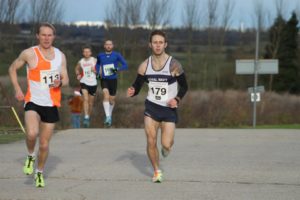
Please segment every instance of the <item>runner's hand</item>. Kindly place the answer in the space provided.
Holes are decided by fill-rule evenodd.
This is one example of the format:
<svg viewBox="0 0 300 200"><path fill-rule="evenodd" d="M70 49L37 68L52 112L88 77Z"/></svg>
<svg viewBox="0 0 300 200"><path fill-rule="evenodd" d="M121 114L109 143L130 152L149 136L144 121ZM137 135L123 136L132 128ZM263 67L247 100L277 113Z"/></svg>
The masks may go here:
<svg viewBox="0 0 300 200"><path fill-rule="evenodd" d="M51 87L57 88L62 86L62 81L59 79L57 79L53 81L53 86Z"/></svg>
<svg viewBox="0 0 300 200"><path fill-rule="evenodd" d="M102 79L101 78L100 74L96 74L96 79L98 80Z"/></svg>
<svg viewBox="0 0 300 200"><path fill-rule="evenodd" d="M23 101L24 99L24 95L22 91L23 90L18 90L17 92L16 90L15 97L18 101Z"/></svg>
<svg viewBox="0 0 300 200"><path fill-rule="evenodd" d="M80 74L77 74L76 78L78 79L76 80L81 80L81 78L82 78Z"/></svg>
<svg viewBox="0 0 300 200"><path fill-rule="evenodd" d="M168 106L171 108L177 108L178 107L178 103L176 99L174 98L168 101Z"/></svg>
<svg viewBox="0 0 300 200"><path fill-rule="evenodd" d="M127 90L127 97L132 97L134 95L135 91L134 87L129 87Z"/></svg>

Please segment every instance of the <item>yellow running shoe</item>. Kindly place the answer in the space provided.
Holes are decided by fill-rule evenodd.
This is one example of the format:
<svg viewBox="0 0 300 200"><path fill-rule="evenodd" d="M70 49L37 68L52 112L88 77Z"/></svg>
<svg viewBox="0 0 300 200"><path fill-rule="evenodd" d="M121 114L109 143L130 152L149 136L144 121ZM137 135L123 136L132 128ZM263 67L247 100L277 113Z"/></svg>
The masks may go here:
<svg viewBox="0 0 300 200"><path fill-rule="evenodd" d="M28 155L25 162L23 169L24 174L29 175L31 175L32 174L34 169L35 157L31 156Z"/></svg>
<svg viewBox="0 0 300 200"><path fill-rule="evenodd" d="M37 172L35 175L35 181L36 187L45 187L45 182L44 181L43 174L41 172Z"/></svg>
<svg viewBox="0 0 300 200"><path fill-rule="evenodd" d="M156 172L155 170L152 180L153 183L161 183L163 179L163 175L161 170L157 170Z"/></svg>

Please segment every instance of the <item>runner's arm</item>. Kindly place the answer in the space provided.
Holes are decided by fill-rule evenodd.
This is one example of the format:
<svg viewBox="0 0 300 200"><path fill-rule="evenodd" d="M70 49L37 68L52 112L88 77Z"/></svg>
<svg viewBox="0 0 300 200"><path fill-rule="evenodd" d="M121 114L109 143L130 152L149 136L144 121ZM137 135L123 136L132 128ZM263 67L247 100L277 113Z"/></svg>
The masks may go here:
<svg viewBox="0 0 300 200"><path fill-rule="evenodd" d="M18 58L14 60L12 64L10 65L9 70L8 70L11 81L15 90L15 98L20 101L24 100L24 95L20 86L18 82L17 74L17 70L24 66L26 64L28 55L28 50L24 50L19 56Z"/></svg>
<svg viewBox="0 0 300 200"><path fill-rule="evenodd" d="M69 83L69 79L67 71L67 67L66 66L67 64L65 55L63 53L62 57L62 61L61 76L61 82L59 86L67 86Z"/></svg>
<svg viewBox="0 0 300 200"><path fill-rule="evenodd" d="M177 105L180 101L185 95L188 89L188 86L185 74L183 69L181 65L176 59L172 59L171 67L171 71L172 73L175 77L178 83L179 87L178 93L177 94L175 98L175 100L177 101Z"/></svg>
<svg viewBox="0 0 300 200"><path fill-rule="evenodd" d="M144 75L146 71L147 64L147 60L145 61L139 66L136 79L134 83L133 83L131 87L128 88L127 93L127 97L132 97L138 95L138 92L139 94L141 87L142 89L143 84L145 81L145 77Z"/></svg>
<svg viewBox="0 0 300 200"><path fill-rule="evenodd" d="M97 58L96 67L95 65L96 73L97 74L99 75L101 72L100 73L101 62L100 55L98 55Z"/></svg>
<svg viewBox="0 0 300 200"><path fill-rule="evenodd" d="M75 67L75 72L77 80L80 80L81 78L80 64L80 63L79 61Z"/></svg>
<svg viewBox="0 0 300 200"><path fill-rule="evenodd" d="M120 53L117 53L118 62L122 65L119 67L120 66L115 66L118 68L116 70L118 71L127 70L128 68L127 62L126 61Z"/></svg>

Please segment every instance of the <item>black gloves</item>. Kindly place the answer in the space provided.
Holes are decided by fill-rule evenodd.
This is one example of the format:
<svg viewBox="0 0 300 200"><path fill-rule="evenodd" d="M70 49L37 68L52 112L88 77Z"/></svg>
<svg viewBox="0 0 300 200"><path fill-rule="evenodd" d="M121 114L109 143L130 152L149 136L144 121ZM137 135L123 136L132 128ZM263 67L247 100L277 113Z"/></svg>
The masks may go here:
<svg viewBox="0 0 300 200"><path fill-rule="evenodd" d="M111 72L115 74L118 70L117 68L113 68L112 67Z"/></svg>

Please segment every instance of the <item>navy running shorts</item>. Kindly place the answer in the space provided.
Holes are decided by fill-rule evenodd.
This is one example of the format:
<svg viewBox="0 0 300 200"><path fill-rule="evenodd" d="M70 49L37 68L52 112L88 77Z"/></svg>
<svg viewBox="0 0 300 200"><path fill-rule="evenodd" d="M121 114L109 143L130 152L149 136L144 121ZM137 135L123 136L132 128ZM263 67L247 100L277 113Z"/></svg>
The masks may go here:
<svg viewBox="0 0 300 200"><path fill-rule="evenodd" d="M145 110L144 115L149 117L153 119L158 122L172 122L176 123L178 122L177 109L163 106L156 104L146 99L145 104Z"/></svg>

